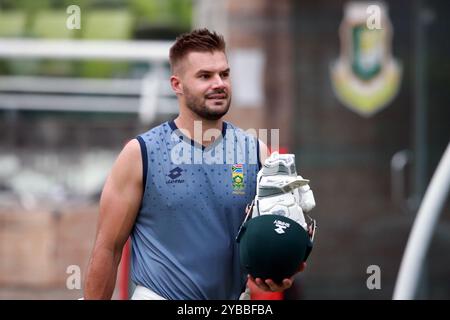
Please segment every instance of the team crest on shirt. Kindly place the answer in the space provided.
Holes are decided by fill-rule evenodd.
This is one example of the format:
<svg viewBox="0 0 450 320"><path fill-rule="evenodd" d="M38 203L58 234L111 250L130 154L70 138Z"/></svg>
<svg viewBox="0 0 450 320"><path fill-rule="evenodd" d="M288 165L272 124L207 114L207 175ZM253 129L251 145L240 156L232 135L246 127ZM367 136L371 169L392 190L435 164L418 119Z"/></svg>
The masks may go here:
<svg viewBox="0 0 450 320"><path fill-rule="evenodd" d="M233 194L243 194L245 193L244 172L243 168L243 164L235 164L233 165L232 166L232 178Z"/></svg>

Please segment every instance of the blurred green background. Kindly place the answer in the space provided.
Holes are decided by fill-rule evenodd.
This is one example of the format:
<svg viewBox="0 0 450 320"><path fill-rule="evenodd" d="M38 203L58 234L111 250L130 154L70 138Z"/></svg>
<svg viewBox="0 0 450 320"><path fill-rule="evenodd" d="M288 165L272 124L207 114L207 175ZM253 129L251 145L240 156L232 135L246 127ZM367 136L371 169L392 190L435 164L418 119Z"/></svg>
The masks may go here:
<svg viewBox="0 0 450 320"><path fill-rule="evenodd" d="M0 38L12 37L17 38L63 39L102 40L119 40L148 39L157 40L174 39L178 34L191 30L193 5L192 0L113 0L109 1L101 0L41 0L37 1L29 0L0 0ZM0 74L33 75L45 74L55 76L75 76L93 78L100 78L123 77L131 73L133 69L133 64L127 63L117 63L94 61L83 62L63 61L0 61ZM80 6L81 29L60 28L66 25L66 21L70 15L65 10L72 5Z"/></svg>

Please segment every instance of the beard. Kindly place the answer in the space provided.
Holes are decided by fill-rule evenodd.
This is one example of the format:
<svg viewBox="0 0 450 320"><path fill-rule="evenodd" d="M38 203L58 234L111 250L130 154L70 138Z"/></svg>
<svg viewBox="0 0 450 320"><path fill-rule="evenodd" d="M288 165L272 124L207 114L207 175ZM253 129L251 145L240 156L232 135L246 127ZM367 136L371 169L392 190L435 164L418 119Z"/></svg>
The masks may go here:
<svg viewBox="0 0 450 320"><path fill-rule="evenodd" d="M201 118L207 120L218 120L224 116L228 111L230 107L231 101L231 97L228 93L223 90L217 90L213 92L207 94L203 97L196 96L191 94L189 90L186 87L184 93L185 94L186 106L197 115ZM216 109L206 105L209 96L213 94L221 94L225 95L224 99L219 103L215 103Z"/></svg>

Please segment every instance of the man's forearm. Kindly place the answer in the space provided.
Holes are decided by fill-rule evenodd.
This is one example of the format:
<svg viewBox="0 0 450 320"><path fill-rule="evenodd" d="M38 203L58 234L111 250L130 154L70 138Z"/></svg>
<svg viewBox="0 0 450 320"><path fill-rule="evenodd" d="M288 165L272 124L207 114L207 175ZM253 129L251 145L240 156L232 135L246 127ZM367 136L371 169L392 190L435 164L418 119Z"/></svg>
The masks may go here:
<svg viewBox="0 0 450 320"><path fill-rule="evenodd" d="M89 264L85 283L84 294L84 299L111 299L115 286L117 271L121 256L121 252L115 252L109 249L97 248L93 253Z"/></svg>

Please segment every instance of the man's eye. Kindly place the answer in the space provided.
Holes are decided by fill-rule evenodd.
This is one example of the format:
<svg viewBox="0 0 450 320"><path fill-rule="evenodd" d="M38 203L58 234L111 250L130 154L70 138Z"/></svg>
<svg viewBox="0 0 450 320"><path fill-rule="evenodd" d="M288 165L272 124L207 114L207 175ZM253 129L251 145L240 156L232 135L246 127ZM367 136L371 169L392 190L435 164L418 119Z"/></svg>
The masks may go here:
<svg viewBox="0 0 450 320"><path fill-rule="evenodd" d="M203 79L209 79L210 77L211 76L207 74L204 74L200 75L200 78Z"/></svg>
<svg viewBox="0 0 450 320"><path fill-rule="evenodd" d="M222 73L222 78L228 78L229 76L229 72L226 72Z"/></svg>

